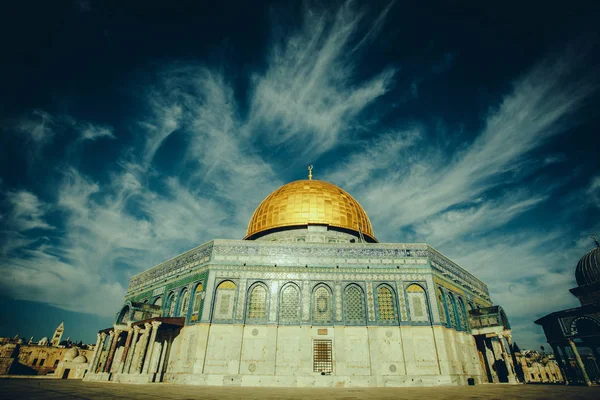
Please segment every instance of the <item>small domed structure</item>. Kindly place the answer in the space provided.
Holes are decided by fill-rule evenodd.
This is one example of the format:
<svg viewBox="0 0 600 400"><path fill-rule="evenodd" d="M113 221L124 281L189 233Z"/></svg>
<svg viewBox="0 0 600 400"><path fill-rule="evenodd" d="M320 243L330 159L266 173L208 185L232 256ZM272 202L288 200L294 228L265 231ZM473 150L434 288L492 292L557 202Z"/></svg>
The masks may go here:
<svg viewBox="0 0 600 400"><path fill-rule="evenodd" d="M76 363L83 364L88 362L87 358L82 354L73 359L73 363Z"/></svg>
<svg viewBox="0 0 600 400"><path fill-rule="evenodd" d="M38 345L48 345L49 340L48 339L47 337L43 337L38 343Z"/></svg>
<svg viewBox="0 0 600 400"><path fill-rule="evenodd" d="M77 357L79 356L79 352L77 348L75 347L73 347L66 351L63 357L63 361L72 361Z"/></svg>
<svg viewBox="0 0 600 400"><path fill-rule="evenodd" d="M579 261L577 265L575 275L578 286L583 286L595 283L600 282L600 245L595 248L584 255Z"/></svg>

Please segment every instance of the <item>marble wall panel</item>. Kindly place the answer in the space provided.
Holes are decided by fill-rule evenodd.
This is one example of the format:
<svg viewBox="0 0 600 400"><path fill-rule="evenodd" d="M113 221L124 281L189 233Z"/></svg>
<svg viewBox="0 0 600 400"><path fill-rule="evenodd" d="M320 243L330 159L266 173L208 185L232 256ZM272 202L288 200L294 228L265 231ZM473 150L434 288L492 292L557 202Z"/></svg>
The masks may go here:
<svg viewBox="0 0 600 400"><path fill-rule="evenodd" d="M242 325L229 325L213 324L210 328L204 369L204 373L209 374L238 374L241 351L241 346L243 331Z"/></svg>

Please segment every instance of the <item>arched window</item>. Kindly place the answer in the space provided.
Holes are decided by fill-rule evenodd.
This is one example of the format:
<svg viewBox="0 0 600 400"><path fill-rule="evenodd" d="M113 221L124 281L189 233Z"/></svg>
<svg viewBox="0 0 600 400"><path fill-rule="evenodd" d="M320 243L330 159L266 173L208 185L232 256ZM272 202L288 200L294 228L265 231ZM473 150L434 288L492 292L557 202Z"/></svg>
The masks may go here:
<svg viewBox="0 0 600 400"><path fill-rule="evenodd" d="M457 322L454 307L453 308L452 294L448 292L445 295L446 304L448 315L448 321L449 327L456 328L457 326Z"/></svg>
<svg viewBox="0 0 600 400"><path fill-rule="evenodd" d="M366 319L364 295L362 289L358 286L353 284L346 287L344 293L344 314L345 322L351 324L366 324Z"/></svg>
<svg viewBox="0 0 600 400"><path fill-rule="evenodd" d="M448 296L449 302L448 306L450 317L451 322L453 327L458 330L460 330L462 325L461 324L461 316L457 308L455 296L453 293L449 293Z"/></svg>
<svg viewBox="0 0 600 400"><path fill-rule="evenodd" d="M176 301L175 293L171 292L168 297L166 306L165 310L166 312L166 316L174 316L175 311Z"/></svg>
<svg viewBox="0 0 600 400"><path fill-rule="evenodd" d="M261 284L256 284L250 289L250 293L248 297L248 302L247 319L251 321L262 321L266 320L267 316L267 291L266 287Z"/></svg>
<svg viewBox="0 0 600 400"><path fill-rule="evenodd" d="M422 322L429 322L429 311L427 301L426 294L424 290L421 286L416 284L411 284L406 290L408 299L411 318L411 321Z"/></svg>
<svg viewBox="0 0 600 400"><path fill-rule="evenodd" d="M292 284L287 284L289 285L284 286L281 292L280 308L279 319L280 323L296 323L300 322L300 314L301 310L300 303L300 292L296 285Z"/></svg>
<svg viewBox="0 0 600 400"><path fill-rule="evenodd" d="M187 315L189 304L189 291L185 288L182 293L181 298L179 316L183 316L186 317Z"/></svg>
<svg viewBox="0 0 600 400"><path fill-rule="evenodd" d="M332 298L331 293L328 288L324 285L320 285L313 291L312 312L312 319L313 323L322 324L327 324L332 323L333 319L332 313L331 302Z"/></svg>
<svg viewBox="0 0 600 400"><path fill-rule="evenodd" d="M232 281L224 281L219 284L216 291L214 308L213 309L213 319L218 320L229 320L233 319L234 309L235 304L236 286Z"/></svg>
<svg viewBox="0 0 600 400"><path fill-rule="evenodd" d="M380 285L377 289L377 299L378 305L377 310L378 318L379 322L386 323L393 323L397 321L397 313L395 297L393 290L389 286L385 285Z"/></svg>
<svg viewBox="0 0 600 400"><path fill-rule="evenodd" d="M437 296L439 313L441 322L445 324L447 322L446 315L446 302L444 294L441 288L438 287L437 292Z"/></svg>
<svg viewBox="0 0 600 400"><path fill-rule="evenodd" d="M204 292L202 283L199 283L196 287L194 294L193 303L193 307L191 321L197 321L200 317L201 308L204 301L205 292Z"/></svg>
<svg viewBox="0 0 600 400"><path fill-rule="evenodd" d="M459 312L461 316L461 325L462 329L467 330L468 330L469 325L468 314L463 300L460 296L458 299L458 304Z"/></svg>
<svg viewBox="0 0 600 400"><path fill-rule="evenodd" d="M153 305L155 305L161 307L162 307L162 297L158 297L154 300Z"/></svg>
<svg viewBox="0 0 600 400"><path fill-rule="evenodd" d="M124 306L119 315L119 317L117 323L122 324L126 324L130 319L130 307L128 306Z"/></svg>

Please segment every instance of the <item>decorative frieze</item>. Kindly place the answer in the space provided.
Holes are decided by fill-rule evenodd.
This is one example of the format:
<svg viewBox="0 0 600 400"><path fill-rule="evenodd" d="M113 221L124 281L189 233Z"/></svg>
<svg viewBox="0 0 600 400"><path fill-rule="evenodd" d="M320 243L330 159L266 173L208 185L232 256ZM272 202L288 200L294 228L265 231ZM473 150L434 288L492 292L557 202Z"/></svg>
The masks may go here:
<svg viewBox="0 0 600 400"><path fill-rule="evenodd" d="M237 240L214 240L171 259L133 277L128 290L128 297L135 295L183 274L197 273L200 269L205 270L211 261L218 264L209 266L236 273L249 272L254 273L267 269L271 271L270 279L298 279L306 274L299 274L303 267L317 280L326 278L325 272L335 272L340 277L334 279L353 280L359 279L393 280L398 273L409 274L423 273L429 266L450 280L484 298L489 299L487 286L469 273L426 244L361 244L339 243L324 244L312 243L293 243ZM362 269L369 266L371 275L365 276ZM153 289L158 293L160 286ZM331 279L331 275L327 273L327 279Z"/></svg>

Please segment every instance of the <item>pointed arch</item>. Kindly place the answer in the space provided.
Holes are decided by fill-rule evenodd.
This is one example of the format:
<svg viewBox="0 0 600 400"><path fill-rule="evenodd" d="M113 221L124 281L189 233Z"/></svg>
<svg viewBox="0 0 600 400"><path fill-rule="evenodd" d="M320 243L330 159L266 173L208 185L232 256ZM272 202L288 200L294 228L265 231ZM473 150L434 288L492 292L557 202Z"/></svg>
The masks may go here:
<svg viewBox="0 0 600 400"><path fill-rule="evenodd" d="M224 321L229 321L233 320L237 287L235 283L229 280L225 280L218 285L215 294L215 299L213 309L213 320Z"/></svg>
<svg viewBox="0 0 600 400"><path fill-rule="evenodd" d="M330 324L333 322L332 297L331 289L326 284L319 284L313 289L312 308L312 320L314 325Z"/></svg>
<svg viewBox="0 0 600 400"><path fill-rule="evenodd" d="M445 325L446 324L448 323L447 308L447 304L446 297L441 287L437 287L437 297L439 314L441 323Z"/></svg>
<svg viewBox="0 0 600 400"><path fill-rule="evenodd" d="M175 292L170 292L167 298L167 302L165 304L165 315L168 316L174 316L176 303L176 297Z"/></svg>
<svg viewBox="0 0 600 400"><path fill-rule="evenodd" d="M462 326L462 318L457 306L456 297L454 293L450 292L448 294L449 302L448 306L450 317L452 323L452 327L456 329L456 330L460 330Z"/></svg>
<svg viewBox="0 0 600 400"><path fill-rule="evenodd" d="M377 318L379 323L388 324L397 324L398 320L398 313L397 309L395 292L391 286L386 284L382 284L377 287L376 293L377 297Z"/></svg>
<svg viewBox="0 0 600 400"><path fill-rule="evenodd" d="M118 325L119 324L128 324L126 323L130 321L131 308L128 306L130 305L125 305L122 309L117 320Z"/></svg>
<svg viewBox="0 0 600 400"><path fill-rule="evenodd" d="M463 298L459 296L458 298L458 302L457 306L459 310L459 312L461 316L461 329L465 330L469 330L469 323L467 310Z"/></svg>
<svg viewBox="0 0 600 400"><path fill-rule="evenodd" d="M194 289L193 294L192 305L193 303L192 310L191 321L198 321L201 316L201 312L204 301L205 294L203 282L199 282Z"/></svg>
<svg viewBox="0 0 600 400"><path fill-rule="evenodd" d="M346 324L361 325L366 324L366 313L364 292L360 286L356 284L350 284L345 287L343 300L344 310L344 320Z"/></svg>
<svg viewBox="0 0 600 400"><path fill-rule="evenodd" d="M180 297L179 295L180 300L179 309L177 315L180 316L187 317L187 314L189 306L190 293L188 289L184 288L180 293Z"/></svg>
<svg viewBox="0 0 600 400"><path fill-rule="evenodd" d="M263 322L267 320L268 316L268 294L269 292L267 287L264 283L260 282L252 285L248 291L247 301L246 320L249 322Z"/></svg>
<svg viewBox="0 0 600 400"><path fill-rule="evenodd" d="M290 282L285 284L280 291L279 312L279 322L285 324L299 323L301 316L301 289L295 284Z"/></svg>
<svg viewBox="0 0 600 400"><path fill-rule="evenodd" d="M413 283L406 288L409 306L410 314L411 321L418 322L429 322L429 308L426 294L425 290L421 285Z"/></svg>

